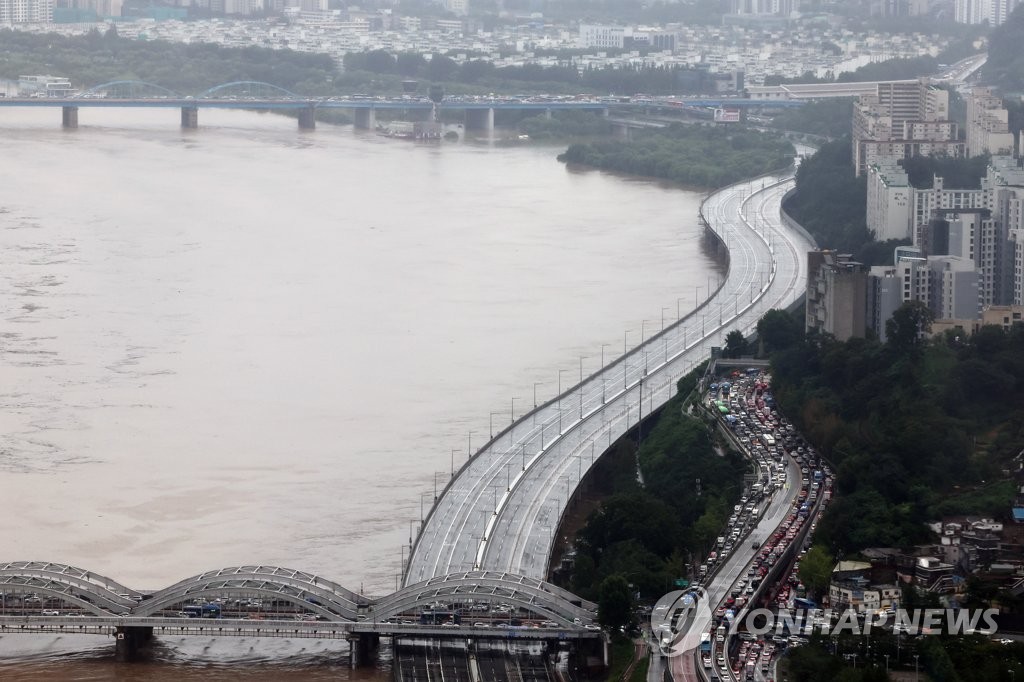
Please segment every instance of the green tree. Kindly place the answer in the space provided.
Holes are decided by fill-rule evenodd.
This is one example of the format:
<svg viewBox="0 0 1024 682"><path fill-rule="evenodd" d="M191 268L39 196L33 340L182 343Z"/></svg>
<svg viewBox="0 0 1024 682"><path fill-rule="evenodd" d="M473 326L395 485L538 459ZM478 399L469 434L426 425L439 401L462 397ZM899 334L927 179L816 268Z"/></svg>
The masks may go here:
<svg viewBox="0 0 1024 682"><path fill-rule="evenodd" d="M899 354L904 355L921 348L925 342L925 335L931 330L931 324L934 319L934 313L923 303L919 301L908 301L899 307L886 323L886 332L889 346Z"/></svg>
<svg viewBox="0 0 1024 682"><path fill-rule="evenodd" d="M800 342L803 337L803 323L794 316L783 310L775 309L767 311L759 320L756 329L763 353L768 353L792 347Z"/></svg>
<svg viewBox="0 0 1024 682"><path fill-rule="evenodd" d="M742 332L734 330L728 333L725 340L725 347L723 351L724 357L731 358L736 358L740 357L745 353L747 344Z"/></svg>
<svg viewBox="0 0 1024 682"><path fill-rule="evenodd" d="M617 631L621 628L631 625L633 617L633 598L627 579L619 574L607 577L601 584L598 602L598 620L603 627L611 631Z"/></svg>
<svg viewBox="0 0 1024 682"><path fill-rule="evenodd" d="M815 545L809 550L800 563L799 578L812 594L821 595L827 592L831 580L831 576L835 563L833 557L826 548L820 545Z"/></svg>

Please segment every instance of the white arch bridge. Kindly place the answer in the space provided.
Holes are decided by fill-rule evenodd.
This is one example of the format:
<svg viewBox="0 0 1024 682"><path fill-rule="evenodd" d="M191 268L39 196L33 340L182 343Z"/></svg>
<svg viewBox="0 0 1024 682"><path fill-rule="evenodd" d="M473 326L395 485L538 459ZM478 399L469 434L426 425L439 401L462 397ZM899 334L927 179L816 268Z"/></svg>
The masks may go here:
<svg viewBox="0 0 1024 682"><path fill-rule="evenodd" d="M74 566L50 562L20 561L0 564L0 634L53 632L65 634L110 634L117 637L118 654L126 658L155 634L335 638L351 640L354 664L379 636L417 636L498 639L588 639L600 636L593 624L596 606L550 583L514 574L490 571L471 571L438 576L382 597L363 596L323 577L298 570L266 565L236 566L197 574L157 591L138 591L103 575Z"/></svg>

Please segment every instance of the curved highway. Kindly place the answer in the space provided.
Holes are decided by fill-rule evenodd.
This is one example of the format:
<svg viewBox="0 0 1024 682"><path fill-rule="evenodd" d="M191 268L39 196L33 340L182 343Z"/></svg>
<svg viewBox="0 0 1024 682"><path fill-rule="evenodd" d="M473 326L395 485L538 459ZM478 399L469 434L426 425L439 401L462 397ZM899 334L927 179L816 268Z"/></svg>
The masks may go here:
<svg viewBox="0 0 1024 682"><path fill-rule="evenodd" d="M701 207L704 219L730 250L730 265L727 279L712 296L682 320L646 339L626 354L523 417L491 440L458 472L439 497L419 533L407 567L406 586L437 576L466 570L498 570L544 580L558 523L573 492L596 458L647 414L663 405L674 394L676 381L709 356L712 346L722 346L728 331L754 332L757 321L768 309L788 307L803 294L806 282L806 252L815 245L782 224L780 210L782 197L793 185L791 172L740 183L712 194Z"/></svg>

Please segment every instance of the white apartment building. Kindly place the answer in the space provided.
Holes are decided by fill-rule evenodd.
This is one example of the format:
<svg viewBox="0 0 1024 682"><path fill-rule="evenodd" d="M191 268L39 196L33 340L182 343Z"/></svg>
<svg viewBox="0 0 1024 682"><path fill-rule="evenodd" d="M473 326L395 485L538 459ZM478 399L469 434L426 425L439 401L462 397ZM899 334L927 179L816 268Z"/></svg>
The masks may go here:
<svg viewBox="0 0 1024 682"><path fill-rule="evenodd" d="M867 180L867 224L879 240L911 237L915 246L930 257L946 256L972 263L976 275L968 276L958 260L943 264L943 282L928 285L934 290L964 292L964 287L975 287L977 301L982 305L1002 305L1024 299L1024 169L1012 156L995 156L991 161L980 189L946 189L942 177L934 177L933 188L917 189L909 185L905 172L892 159L870 166ZM923 296L914 298L933 306L937 315L955 310L963 313L965 305L958 300L941 304ZM886 292L876 291L879 297Z"/></svg>
<svg viewBox="0 0 1024 682"><path fill-rule="evenodd" d="M966 142L966 153L969 157L988 153L994 155L1012 155L1015 150L1015 139L1008 127L1008 113L999 97L995 96L991 88L985 87L976 87L971 89L967 99Z"/></svg>
<svg viewBox="0 0 1024 682"><path fill-rule="evenodd" d="M51 23L53 19L53 0L0 0L0 24L39 23Z"/></svg>
<svg viewBox="0 0 1024 682"><path fill-rule="evenodd" d="M958 140L958 125L949 120L949 92L933 86L926 79L877 83L875 94L860 96L854 106L852 137L855 172L858 177L866 172L869 165L879 163L884 157L905 158L916 155L946 154L953 156L962 156L966 145Z"/></svg>
<svg viewBox="0 0 1024 682"><path fill-rule="evenodd" d="M883 343L887 338L886 323L897 309L906 302L917 301L927 306L933 313L936 319L976 319L980 313L979 277L974 263L969 259L956 256L942 255L925 257L915 256L900 256L892 266L875 266L871 268L868 276L866 301L868 326L874 329Z"/></svg>
<svg viewBox="0 0 1024 682"><path fill-rule="evenodd" d="M591 48L606 48L623 49L626 37L632 37L632 28L612 25L580 24L578 42L580 47Z"/></svg>
<svg viewBox="0 0 1024 682"><path fill-rule="evenodd" d="M877 241L886 241L892 239L909 239L911 235L911 214L910 209L912 188L909 183L907 173L890 157L877 164L873 164L868 168L867 187L867 226Z"/></svg>
<svg viewBox="0 0 1024 682"><path fill-rule="evenodd" d="M954 21L965 24L978 24L987 23L991 26L998 26L1005 22L1008 17L1017 6L1021 4L1021 0L954 0Z"/></svg>
<svg viewBox="0 0 1024 682"><path fill-rule="evenodd" d="M468 14L468 0L444 0L444 6L446 10L460 16Z"/></svg>

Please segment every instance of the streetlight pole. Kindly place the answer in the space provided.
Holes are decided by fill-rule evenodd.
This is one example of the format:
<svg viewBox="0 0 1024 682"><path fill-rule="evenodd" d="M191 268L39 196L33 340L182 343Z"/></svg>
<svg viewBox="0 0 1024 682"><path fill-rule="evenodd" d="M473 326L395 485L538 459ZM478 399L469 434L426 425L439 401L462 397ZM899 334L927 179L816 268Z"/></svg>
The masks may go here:
<svg viewBox="0 0 1024 682"><path fill-rule="evenodd" d="M421 493L420 498L421 514L420 519L421 526L420 529L422 533L422 526L424 522L425 517L424 516L424 510L423 501L425 497L431 495L428 491L427 493Z"/></svg>
<svg viewBox="0 0 1024 682"><path fill-rule="evenodd" d="M493 439L493 416L496 414L502 414L499 412L489 412L489 434L491 439Z"/></svg>
<svg viewBox="0 0 1024 682"><path fill-rule="evenodd" d="M583 361L586 356L580 356L579 365L580 382L579 385L580 386L579 395L580 408L579 413L581 420L583 416Z"/></svg>
<svg viewBox="0 0 1024 682"><path fill-rule="evenodd" d="M562 399L561 381L562 373L566 370L562 369L558 369L558 392L559 396L558 405L559 429L559 434L563 433L562 432L562 418L561 397Z"/></svg>
<svg viewBox="0 0 1024 682"><path fill-rule="evenodd" d="M474 431L469 430L467 434L467 459L471 458L473 453L471 445L471 437Z"/></svg>
<svg viewBox="0 0 1024 682"><path fill-rule="evenodd" d="M516 396L512 396L511 399L511 421L510 423L514 424L515 422L514 410L515 406L515 402L518 398Z"/></svg>
<svg viewBox="0 0 1024 682"><path fill-rule="evenodd" d="M681 298L677 298L677 321L681 320Z"/></svg>
<svg viewBox="0 0 1024 682"><path fill-rule="evenodd" d="M457 451L456 449L451 449L451 472L452 478L454 475L454 456Z"/></svg>
<svg viewBox="0 0 1024 682"><path fill-rule="evenodd" d="M664 331L665 325L665 311L669 309L665 307L661 307L661 331Z"/></svg>
<svg viewBox="0 0 1024 682"><path fill-rule="evenodd" d="M628 341L627 343L629 329L624 331L624 340L623 363L623 373L624 377L623 382L623 386L625 389L627 385L628 365L627 355Z"/></svg>
<svg viewBox="0 0 1024 682"><path fill-rule="evenodd" d="M537 386L542 384L540 382L533 382L533 406L536 410L538 404L537 401Z"/></svg>
<svg viewBox="0 0 1024 682"><path fill-rule="evenodd" d="M603 343L605 344L601 344L601 366L602 370L604 369L605 365L605 359L604 352L605 348L609 346L611 344Z"/></svg>

